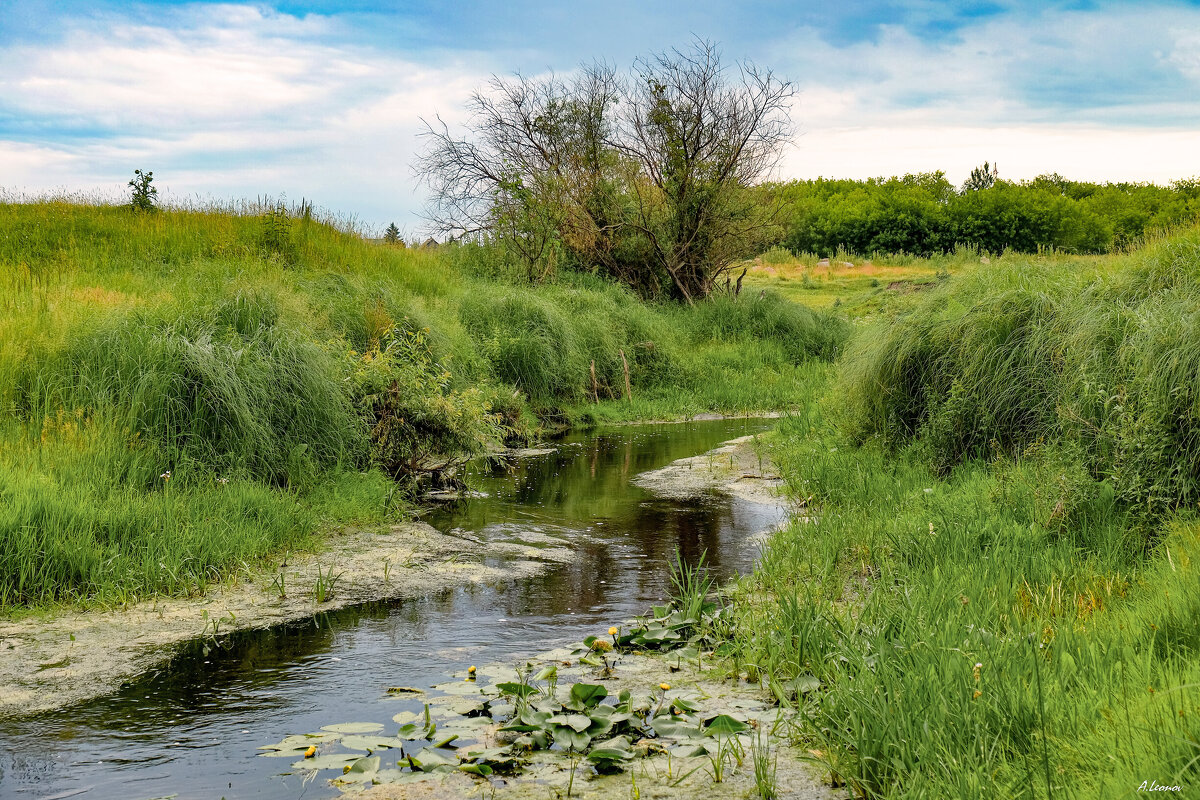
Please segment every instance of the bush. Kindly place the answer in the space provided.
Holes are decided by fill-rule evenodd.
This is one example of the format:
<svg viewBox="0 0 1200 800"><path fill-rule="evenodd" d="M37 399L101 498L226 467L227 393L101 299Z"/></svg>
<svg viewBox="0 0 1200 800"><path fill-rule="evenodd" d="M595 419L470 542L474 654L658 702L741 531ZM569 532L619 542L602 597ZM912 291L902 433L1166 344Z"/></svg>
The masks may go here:
<svg viewBox="0 0 1200 800"><path fill-rule="evenodd" d="M838 393L844 400L843 428L859 442L876 436L892 443L920 438L940 469L995 451L1015 454L1042 441L1077 445L1091 474L1110 483L1123 503L1152 515L1200 502L1200 395L1195 382L1200 370L1200 234L1194 233L1159 244L1109 269L1006 265L968 270L931 294L910 313L861 332L849 346Z"/></svg>
<svg viewBox="0 0 1200 800"><path fill-rule="evenodd" d="M482 454L489 444L502 439L502 432L479 389L456 392L450 389L450 373L434 360L423 330L402 322L387 331L376 346L358 359L351 372L351 395L355 408L369 431L373 461L395 480L408 483L429 475L435 485L444 485L454 474L454 468L471 457Z"/></svg>

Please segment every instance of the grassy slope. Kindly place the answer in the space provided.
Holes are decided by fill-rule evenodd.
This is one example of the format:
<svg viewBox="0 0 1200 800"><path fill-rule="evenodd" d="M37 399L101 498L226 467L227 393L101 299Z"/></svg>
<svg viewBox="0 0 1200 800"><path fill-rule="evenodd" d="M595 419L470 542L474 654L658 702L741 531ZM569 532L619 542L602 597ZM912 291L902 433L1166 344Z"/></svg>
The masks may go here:
<svg viewBox="0 0 1200 800"><path fill-rule="evenodd" d="M890 797L1127 797L1145 781L1188 787L1200 780L1200 528L1195 519L1198 363L1192 324L1200 315L1200 236L1194 232L1106 262L1020 263L966 270L904 312L859 330L822 401L815 386L812 402L782 427L776 452L792 493L809 499L817 517L777 535L741 596L738 660L781 681L810 674L822 684L804 698L811 717L803 738L860 795Z"/></svg>
<svg viewBox="0 0 1200 800"><path fill-rule="evenodd" d="M380 247L317 222L262 214L183 210L137 215L125 208L42 202L0 205L0 609L62 601L122 602L157 592L186 594L273 551L314 545L313 532L331 524L376 521L395 511L395 492L372 464L368 427L347 386L380 363L371 351L396 325L419 333L449 377L441 394L476 390L518 435L536 423L531 411L553 421L665 416L707 410L733 412L788 407L803 387L809 357L832 357L841 339L840 325L772 296L748 302L717 302L692 309L646 306L615 285L588 281L530 288L462 275L441 253ZM588 406L593 361L602 398L621 396L624 349L636 401ZM439 400L428 408L453 408Z"/></svg>

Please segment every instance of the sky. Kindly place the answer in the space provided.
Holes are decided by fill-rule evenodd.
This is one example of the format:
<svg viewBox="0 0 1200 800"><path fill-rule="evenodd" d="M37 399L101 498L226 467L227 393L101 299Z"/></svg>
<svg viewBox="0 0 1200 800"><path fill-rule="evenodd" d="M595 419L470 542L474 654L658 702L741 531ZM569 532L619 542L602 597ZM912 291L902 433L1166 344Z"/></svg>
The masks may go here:
<svg viewBox="0 0 1200 800"><path fill-rule="evenodd" d="M17 196L76 192L121 199L134 169L152 170L162 198L182 202L267 197L309 201L372 232L394 221L409 235L420 233L424 194L412 168L425 118L465 123L464 100L493 75L563 73L596 59L626 67L640 55L687 45L696 37L717 41L728 61L751 60L793 80L798 90L792 113L798 131L780 166L778 178L869 177L942 170L957 184L986 159L1007 179L1024 179L1051 172L1086 180L1159 182L1200 175L1200 2L955 2L860 0L829 2L613 0L586 3L480 0L396 3L322 0L256 3L0 0L0 191Z"/></svg>

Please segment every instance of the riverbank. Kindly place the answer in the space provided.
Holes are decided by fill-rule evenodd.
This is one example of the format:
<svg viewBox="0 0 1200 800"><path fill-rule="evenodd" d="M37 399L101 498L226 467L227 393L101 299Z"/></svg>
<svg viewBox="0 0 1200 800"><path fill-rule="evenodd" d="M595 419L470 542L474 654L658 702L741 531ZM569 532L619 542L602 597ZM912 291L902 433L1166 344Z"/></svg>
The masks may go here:
<svg viewBox="0 0 1200 800"><path fill-rule="evenodd" d="M791 408L818 364L834 359L847 331L843 320L763 293L739 297L721 294L690 307L644 301L622 286L584 274L564 273L544 283L507 282L471 260L488 254L475 246L409 249L371 244L345 227L270 207L172 209L136 215L127 208L48 201L0 204L0 227L11 233L0 244L0 595L0 618L61 605L104 608L150 597L193 597L257 560L312 546L320 530L390 522L423 484L449 482L455 463L501 446L527 445L544 431L622 421L750 413Z"/></svg>
<svg viewBox="0 0 1200 800"><path fill-rule="evenodd" d="M345 529L329 535L318 552L288 554L274 570L238 573L211 587L202 598L155 598L122 609L49 613L0 623L0 717L16 717L64 707L112 692L148 671L168 666L178 646L194 640L280 624L363 603L421 597L458 585L531 577L573 558L569 543L544 534L530 534L527 544L485 541L465 536L442 533L423 523L405 523L381 527Z"/></svg>

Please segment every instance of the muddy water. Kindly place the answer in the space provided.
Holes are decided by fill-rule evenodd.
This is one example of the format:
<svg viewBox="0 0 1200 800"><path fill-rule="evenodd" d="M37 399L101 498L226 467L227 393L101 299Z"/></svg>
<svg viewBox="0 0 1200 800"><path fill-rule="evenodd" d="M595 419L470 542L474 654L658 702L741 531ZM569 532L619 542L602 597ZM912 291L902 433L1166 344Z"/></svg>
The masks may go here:
<svg viewBox="0 0 1200 800"><path fill-rule="evenodd" d="M676 548L692 562L704 551L718 579L749 569L758 550L750 537L783 519L781 507L719 497L685 503L658 499L629 482L634 475L707 450L730 438L767 429L771 423L759 420L726 421L633 427L563 439L554 452L475 470L470 482L481 495L432 512L424 519L438 529L465 537L534 542L564 539L580 554L576 562L531 580L459 587L420 600L345 609L310 621L188 646L166 668L98 701L16 722L0 722L0 798L241 798L323 798L338 794L320 779L306 783L297 775L285 775L287 760L257 757L258 746L337 722L379 722L393 728L392 714L421 707L413 701L387 698L387 686L429 687L469 664L513 659L574 641L639 613L664 597L669 583L667 566Z"/></svg>

